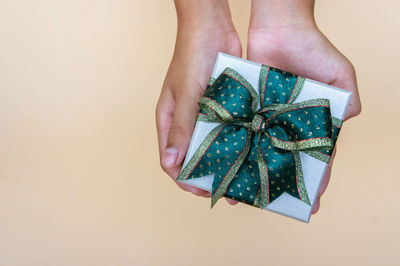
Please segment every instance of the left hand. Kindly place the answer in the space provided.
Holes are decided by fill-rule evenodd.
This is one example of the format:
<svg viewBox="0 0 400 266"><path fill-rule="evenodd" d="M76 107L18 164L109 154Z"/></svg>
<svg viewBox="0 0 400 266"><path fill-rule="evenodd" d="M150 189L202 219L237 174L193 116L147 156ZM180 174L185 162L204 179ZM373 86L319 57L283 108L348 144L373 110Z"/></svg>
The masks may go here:
<svg viewBox="0 0 400 266"><path fill-rule="evenodd" d="M353 93L345 119L348 119L357 115L361 112L361 105L357 85L355 72L353 67L349 60L335 48L323 34L319 30L313 21L308 21L292 23L291 21L280 21L276 24L258 19L253 15L248 35L248 49L247 54L249 60L265 64L315 80L340 88L351 91ZM320 197L324 192L329 182L330 174L335 152L334 153L325 175L315 204L313 210L313 214L318 211L320 204Z"/></svg>

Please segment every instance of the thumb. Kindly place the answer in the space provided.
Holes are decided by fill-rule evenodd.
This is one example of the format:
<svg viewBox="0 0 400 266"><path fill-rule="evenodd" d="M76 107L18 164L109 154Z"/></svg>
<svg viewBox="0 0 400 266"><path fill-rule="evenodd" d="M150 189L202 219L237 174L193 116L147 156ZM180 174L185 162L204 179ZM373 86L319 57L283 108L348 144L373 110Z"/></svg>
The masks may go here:
<svg viewBox="0 0 400 266"><path fill-rule="evenodd" d="M177 98L172 124L168 134L167 145L162 158L162 165L165 171L170 174L173 178L177 178L181 169L181 165L184 159L190 142L198 111L197 99L194 97L183 96Z"/></svg>

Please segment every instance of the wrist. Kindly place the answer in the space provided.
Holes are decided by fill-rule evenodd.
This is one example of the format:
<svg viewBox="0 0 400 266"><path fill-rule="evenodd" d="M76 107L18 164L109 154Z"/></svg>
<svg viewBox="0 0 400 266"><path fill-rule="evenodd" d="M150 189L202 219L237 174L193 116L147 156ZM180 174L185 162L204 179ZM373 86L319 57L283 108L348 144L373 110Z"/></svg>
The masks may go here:
<svg viewBox="0 0 400 266"><path fill-rule="evenodd" d="M250 30L269 29L273 30L290 27L303 27L316 28L314 16L314 0L252 0L251 11Z"/></svg>
<svg viewBox="0 0 400 266"><path fill-rule="evenodd" d="M183 32L194 33L199 32L206 33L210 33L214 32L219 34L235 32L231 17L227 0L198 0L194 1L180 0L175 0L178 22L178 32Z"/></svg>

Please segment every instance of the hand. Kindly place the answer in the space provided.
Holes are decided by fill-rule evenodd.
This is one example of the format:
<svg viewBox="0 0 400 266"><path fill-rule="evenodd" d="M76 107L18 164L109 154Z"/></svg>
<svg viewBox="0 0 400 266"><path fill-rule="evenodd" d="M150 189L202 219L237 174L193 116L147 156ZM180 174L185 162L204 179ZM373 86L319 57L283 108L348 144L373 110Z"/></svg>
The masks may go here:
<svg viewBox="0 0 400 266"><path fill-rule="evenodd" d="M198 100L203 94L213 68L218 52L223 52L241 57L241 47L239 39L231 21L228 5L226 1L197 1L175 0L178 17L178 30L174 54L168 72L166 76L156 109L156 115L160 157L160 162L163 170L175 180L179 175L191 138L198 113ZM179 182L176 182L181 188L200 196L209 197L210 193ZM227 200L231 203L235 201Z"/></svg>
<svg viewBox="0 0 400 266"><path fill-rule="evenodd" d="M335 48L316 26L313 16L314 0L301 0L286 1L270 0L252 0L252 15L249 28L248 37L248 46L247 55L249 60L255 61L276 67L286 71L295 73L330 85L348 90L353 93L345 119L348 119L359 114L361 110L361 106L357 87L355 71L350 61ZM320 204L320 198L329 182L331 168L335 152L325 174L318 197L313 209L313 214L318 211Z"/></svg>

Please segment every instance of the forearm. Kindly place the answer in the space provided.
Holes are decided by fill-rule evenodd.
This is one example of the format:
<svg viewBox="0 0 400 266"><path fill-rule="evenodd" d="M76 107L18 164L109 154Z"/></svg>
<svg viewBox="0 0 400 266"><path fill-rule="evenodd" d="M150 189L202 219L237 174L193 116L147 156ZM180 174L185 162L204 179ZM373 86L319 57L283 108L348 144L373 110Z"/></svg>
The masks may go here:
<svg viewBox="0 0 400 266"><path fill-rule="evenodd" d="M251 14L250 27L254 29L257 28L263 28L267 27L274 28L280 28L290 26L298 25L315 26L314 13L314 0L252 0L251 9Z"/></svg>

